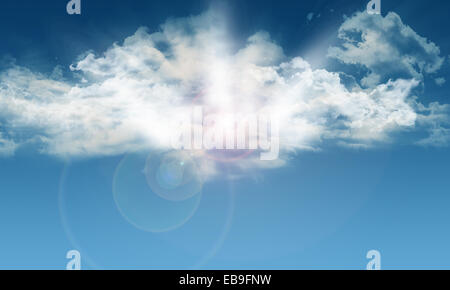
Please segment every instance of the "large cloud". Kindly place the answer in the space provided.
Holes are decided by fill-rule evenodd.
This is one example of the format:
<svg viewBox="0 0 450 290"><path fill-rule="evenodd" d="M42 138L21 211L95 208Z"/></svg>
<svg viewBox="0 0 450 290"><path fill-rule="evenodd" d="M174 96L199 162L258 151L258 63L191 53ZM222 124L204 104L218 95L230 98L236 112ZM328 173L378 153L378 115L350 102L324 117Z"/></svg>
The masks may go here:
<svg viewBox="0 0 450 290"><path fill-rule="evenodd" d="M388 142L395 131L415 128L419 120L430 118L431 113L423 114L428 109L411 96L411 90L419 84L420 78L392 80L364 89L357 87L350 90L343 85L339 74L321 69L314 69L301 57L288 59L281 48L271 40L267 32L253 34L242 49L233 50L232 39L227 33L225 20L212 10L199 16L167 21L155 34L142 28L122 43L116 43L100 56L89 53L71 66L72 71L81 76L81 80L75 83L37 73L22 67L14 66L0 74L0 122L5 124L0 140L0 152L13 152L17 144L35 142L45 153L63 156L113 155L133 151L169 148L171 136L178 118L188 113L193 103L224 112L252 113L261 108L270 108L273 117L278 119L280 127L280 143L283 157L294 151L319 149L323 140L330 140L338 144L360 147L372 146L378 142ZM346 50L332 49L333 53L345 62L364 64L376 74L383 74L377 65L400 60L403 68L417 78L418 73L435 71L440 65L437 47L416 36L412 29L403 27L397 16L391 14L384 20L358 14L343 24L340 35L364 20L370 27L399 26L394 32L403 35L407 44L414 43L418 52L406 59L387 59L387 55L375 53L379 56L366 61L363 56L382 51L377 48L366 48L374 36L380 37L378 30L365 34L363 44L356 46L346 46ZM396 54L396 43L391 43L389 37L383 44ZM251 160L241 166L261 166L260 162Z"/></svg>

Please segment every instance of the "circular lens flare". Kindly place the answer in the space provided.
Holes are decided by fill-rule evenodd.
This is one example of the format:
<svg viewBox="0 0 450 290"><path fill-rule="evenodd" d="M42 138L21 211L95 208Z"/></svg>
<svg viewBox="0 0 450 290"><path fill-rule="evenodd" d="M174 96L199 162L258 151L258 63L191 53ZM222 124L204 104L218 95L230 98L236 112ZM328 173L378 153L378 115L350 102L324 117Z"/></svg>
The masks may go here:
<svg viewBox="0 0 450 290"><path fill-rule="evenodd" d="M148 156L135 154L126 156L117 167L113 182L113 194L116 205L123 217L134 226L142 230L152 232L165 232L173 230L182 226L192 217L197 210L200 203L202 184L199 174L195 169L195 162L182 153L172 152L161 155L152 153Z"/></svg>
<svg viewBox="0 0 450 290"><path fill-rule="evenodd" d="M159 185L163 188L167 190L173 190L177 188L181 184L183 177L184 172L183 163L179 162L172 162L168 164L162 164L158 169L156 175L156 179Z"/></svg>
<svg viewBox="0 0 450 290"><path fill-rule="evenodd" d="M160 197L170 201L182 201L190 198L201 192L203 185L202 177L195 161L186 151L173 151L162 155L150 155L146 161L144 172L148 186Z"/></svg>

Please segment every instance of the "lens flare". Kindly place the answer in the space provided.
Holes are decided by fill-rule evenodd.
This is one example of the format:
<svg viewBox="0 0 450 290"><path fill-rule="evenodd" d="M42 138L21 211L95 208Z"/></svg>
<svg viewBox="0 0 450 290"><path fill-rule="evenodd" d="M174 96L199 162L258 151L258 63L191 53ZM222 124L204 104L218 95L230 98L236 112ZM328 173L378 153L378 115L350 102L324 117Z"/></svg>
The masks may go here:
<svg viewBox="0 0 450 290"><path fill-rule="evenodd" d="M151 155L147 158L144 171L147 182L151 189L162 198L171 201L182 201L188 199L201 192L203 184L202 178L199 170L195 162L191 157L187 151L173 151L163 155L162 157L159 155Z"/></svg>
<svg viewBox="0 0 450 290"><path fill-rule="evenodd" d="M140 154L127 155L117 167L113 182L113 191L114 199L118 209L126 220L141 230L152 232L167 232L180 227L192 217L198 208L201 198L202 183L194 161L184 152L171 152L163 154L151 154L147 156Z"/></svg>

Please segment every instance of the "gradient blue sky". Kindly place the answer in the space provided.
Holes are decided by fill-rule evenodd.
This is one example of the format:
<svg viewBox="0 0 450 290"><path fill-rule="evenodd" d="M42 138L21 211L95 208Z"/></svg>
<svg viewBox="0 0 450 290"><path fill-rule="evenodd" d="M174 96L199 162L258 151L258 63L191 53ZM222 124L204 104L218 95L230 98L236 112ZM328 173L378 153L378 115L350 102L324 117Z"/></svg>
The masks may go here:
<svg viewBox="0 0 450 290"><path fill-rule="evenodd" d="M118 210L113 195L113 179L123 171L139 172L138 168L145 166L145 157L121 154L66 160L51 154L40 154L32 143L19 147L14 154L0 158L0 268L65 269L67 250L76 249L81 252L83 268L216 269L364 269L368 261L365 256L370 249L381 251L383 269L449 268L450 254L450 212L449 177L450 152L447 146L420 146L414 143L427 135L426 131L396 132L394 141L363 149L355 149L324 141L319 152L299 151L282 167L270 170L254 169L251 176L236 179L218 178L206 182L196 205L185 203L179 211L197 207L192 217L181 227L164 233L154 233L140 230L129 223ZM154 32L166 19L198 15L213 6L227 14L231 21L232 32L239 44L261 29L269 32L273 40L283 48L287 57L302 56L314 67L322 68L321 59L326 58L328 47L335 45L337 32L344 20L343 16L364 10L368 1L218 1L147 1L83 0L83 15L71 17L65 13L65 1L7 1L2 2L0 13L0 72L12 64L50 75L56 66L60 66L70 79L68 66L87 51L102 53L114 43L134 34L139 27L145 26ZM423 83L415 92L425 105L433 102L448 103L448 81L440 87L434 80L439 77L448 78L450 46L447 28L450 24L448 1L403 1L383 0L383 15L393 11L417 33L438 45L444 62L438 72L424 75ZM153 225L177 223L180 218L166 203L155 203L145 218L153 219ZM333 71L357 71L330 60L325 67ZM130 192L143 190L136 181L125 186ZM7 123L7 116L0 114L0 124ZM311 11L315 15L310 22L306 17Z"/></svg>

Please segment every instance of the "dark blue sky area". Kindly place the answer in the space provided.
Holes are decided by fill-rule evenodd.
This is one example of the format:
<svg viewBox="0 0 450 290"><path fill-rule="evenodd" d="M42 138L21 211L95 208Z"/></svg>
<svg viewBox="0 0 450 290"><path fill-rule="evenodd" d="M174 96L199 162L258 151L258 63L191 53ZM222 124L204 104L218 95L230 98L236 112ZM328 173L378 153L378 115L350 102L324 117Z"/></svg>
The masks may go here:
<svg viewBox="0 0 450 290"><path fill-rule="evenodd" d="M275 41L281 44L288 54L297 54L299 50L311 43L315 43L324 37L324 31L333 38L345 14L350 15L356 11L365 9L367 0L346 1L344 6L341 1L300 1L288 0L272 1L268 0L254 1L212 1L198 0L184 1L180 0L152 1L86 0L82 1L82 16L68 16L65 11L66 1L56 0L37 1L33 0L16 1L7 0L2 2L0 13L0 32L2 36L0 47L0 55L8 54L27 66L35 65L46 66L53 64L71 64L77 56L89 50L102 52L113 43L133 34L139 26L146 26L155 31L168 17L181 17L198 14L213 6L220 7L231 15L236 37L244 39L260 29L270 32ZM440 46L443 52L450 52L450 47L445 27L449 26L447 14L450 4L446 1L390 1L386 0L382 2L382 12L393 11L399 14L405 23L410 24L418 34L428 37ZM306 22L306 15L311 12L321 16L310 23Z"/></svg>

